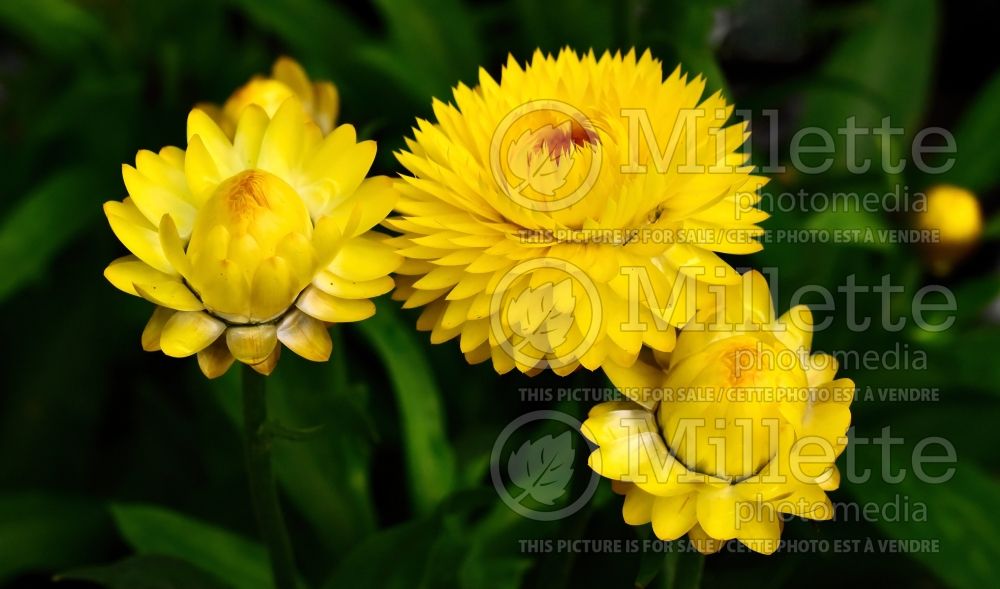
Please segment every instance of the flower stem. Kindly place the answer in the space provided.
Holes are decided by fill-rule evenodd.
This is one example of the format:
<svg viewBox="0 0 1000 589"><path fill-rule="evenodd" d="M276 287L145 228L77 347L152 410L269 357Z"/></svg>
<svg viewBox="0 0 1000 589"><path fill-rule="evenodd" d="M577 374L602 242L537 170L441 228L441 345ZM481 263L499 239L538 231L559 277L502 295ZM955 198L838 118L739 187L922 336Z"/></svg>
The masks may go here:
<svg viewBox="0 0 1000 589"><path fill-rule="evenodd" d="M277 489L272 469L271 454L271 439L265 428L267 405L265 390L266 377L255 372L250 366L242 365L242 381L244 424L244 448L252 502L260 534L269 555L274 582L276 589L295 589L297 585L293 554L278 498Z"/></svg>
<svg viewBox="0 0 1000 589"><path fill-rule="evenodd" d="M685 549L684 541L674 541L672 550L667 553L659 586L665 589L698 589L701 585L702 574L704 565L704 555L690 548Z"/></svg>

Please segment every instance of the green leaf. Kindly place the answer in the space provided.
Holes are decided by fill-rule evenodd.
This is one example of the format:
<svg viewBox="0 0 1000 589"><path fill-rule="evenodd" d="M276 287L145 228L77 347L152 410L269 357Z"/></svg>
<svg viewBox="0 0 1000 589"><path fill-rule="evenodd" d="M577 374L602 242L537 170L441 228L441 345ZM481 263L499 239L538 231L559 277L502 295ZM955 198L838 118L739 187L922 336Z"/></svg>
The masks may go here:
<svg viewBox="0 0 1000 589"><path fill-rule="evenodd" d="M1000 71L998 71L987 84L957 124L954 136L956 143L955 166L944 175L947 181L964 187L976 192L985 191L1000 184L1000 152L995 147L997 139L1000 134L1000 108L996 108L1000 101Z"/></svg>
<svg viewBox="0 0 1000 589"><path fill-rule="evenodd" d="M260 545L237 534L159 506L139 504L114 504L111 509L119 530L129 545L140 554L159 554L185 560L240 589L257 589L273 586L266 553Z"/></svg>
<svg viewBox="0 0 1000 589"><path fill-rule="evenodd" d="M386 368L394 389L401 417L402 434L412 503L418 513L426 513L453 490L455 478L455 457L447 439L441 393L434 380L429 363L418 341L412 325L402 317L391 302L381 299L377 302L377 311L373 317L356 325L358 329L375 351Z"/></svg>
<svg viewBox="0 0 1000 589"><path fill-rule="evenodd" d="M535 441L527 440L508 458L508 473L513 484L522 490L522 494L546 505L553 505L558 498L564 494L572 476L573 470L573 460L575 455L570 432L566 431L556 437L547 435Z"/></svg>
<svg viewBox="0 0 1000 589"><path fill-rule="evenodd" d="M360 544L343 559L333 575L322 587L329 589L335 589L343 587L371 587L407 589L421 585L419 581L424 577L434 541L440 531L440 520L436 517L412 521L379 532Z"/></svg>
<svg viewBox="0 0 1000 589"><path fill-rule="evenodd" d="M336 358L330 364L317 364L287 353L267 381L269 413L272 419L291 424L315 424L323 427L305 439L292 442L277 440L273 447L273 460L276 477L294 506L312 526L328 553L338 554L350 548L374 529L375 519L369 484L369 460L371 437L364 406L364 395L359 394L357 387L350 387L338 377L345 365ZM238 371L232 371L211 386L211 391L237 429L242 429ZM338 341L335 345L335 355L342 347Z"/></svg>
<svg viewBox="0 0 1000 589"><path fill-rule="evenodd" d="M610 0L551 0L544 2L533 0L516 0L516 21L519 29L523 29L527 36L525 45L532 48L537 47L544 51L554 52L568 46L580 51L592 48L596 51L613 48L616 38L616 11L620 4ZM530 56L515 56L522 60Z"/></svg>
<svg viewBox="0 0 1000 589"><path fill-rule="evenodd" d="M275 33L304 59L308 58L321 63L325 62L330 69L337 70L343 65L343 56L348 55L364 40L363 28L350 13L339 6L319 0L288 0L278 3L267 0L229 0L260 27Z"/></svg>
<svg viewBox="0 0 1000 589"><path fill-rule="evenodd" d="M0 26L23 38L47 55L65 58L78 58L89 53L88 48L104 45L103 40L107 38L107 30L99 20L76 3L65 0L6 0L0 3Z"/></svg>
<svg viewBox="0 0 1000 589"><path fill-rule="evenodd" d="M833 168L843 172L847 156L843 137L837 135L837 129L844 127L849 117L854 117L856 127L871 129L880 126L883 117L890 116L892 127L903 128L905 138L913 136L927 106L936 44L937 12L934 0L879 0L875 5L874 18L856 28L838 44L821 71L820 77L805 97L801 127L820 127L830 133L835 141L837 166ZM856 161L871 157L872 172L882 166L879 138L869 133L856 138L857 150ZM894 142L893 157L899 155L899 145ZM820 165L808 160L809 165Z"/></svg>
<svg viewBox="0 0 1000 589"><path fill-rule="evenodd" d="M111 522L103 506L86 498L38 492L0 495L0 568L0 583L22 572L53 570L105 557L101 547L110 543L113 533Z"/></svg>
<svg viewBox="0 0 1000 589"><path fill-rule="evenodd" d="M995 240L1000 239L1000 215L994 215L993 218L987 221L983 230L983 240Z"/></svg>
<svg viewBox="0 0 1000 589"><path fill-rule="evenodd" d="M400 64L401 68L390 68L388 72L399 77L405 71L403 81L415 91L418 98L428 101L431 96L442 95L460 79L471 80L482 61L482 50L473 19L461 1L457 0L374 0L385 23L388 33L387 49L394 61ZM371 62L384 65L386 55Z"/></svg>
<svg viewBox="0 0 1000 589"><path fill-rule="evenodd" d="M629 35L638 35L638 41L632 40L629 45L639 48L649 45L655 56L663 60L665 69L669 74L678 64L690 78L700 75L705 77L707 92L721 91L731 99L724 76L717 60L711 39L719 0L711 0L695 3L678 0L667 0L659 2L641 3L637 2L628 4L626 16L639 22L628 25L636 30Z"/></svg>
<svg viewBox="0 0 1000 589"><path fill-rule="evenodd" d="M946 466L954 466L954 477L942 483L921 482L910 466L899 484L891 484L881 479L880 469L894 472L908 462L914 447L908 444L892 444L889 455L882 456L885 446L867 444L856 447L857 464L872 469L871 477L867 482L851 484L846 488L861 502L882 505L890 503L901 497L914 504L918 502L926 504L926 522L916 517L903 517L888 521L880 517L876 524L888 537L900 540L929 540L938 542L938 549L913 551L911 556L927 565L946 584L957 589L976 589L993 584L1000 576L1000 531L995 524L1000 508L1000 485L975 464L965 459L954 465L933 465L926 467L933 476L942 475Z"/></svg>
<svg viewBox="0 0 1000 589"><path fill-rule="evenodd" d="M182 560L172 557L150 554L129 557L113 564L80 568L71 570L56 576L57 581L72 580L98 583L110 589L224 589L229 587L198 568Z"/></svg>
<svg viewBox="0 0 1000 589"><path fill-rule="evenodd" d="M323 430L325 426L321 424L316 426L306 427L295 427L284 424L276 420L270 420L264 424L263 429L266 434L274 438L290 441L301 441L313 438Z"/></svg>
<svg viewBox="0 0 1000 589"><path fill-rule="evenodd" d="M838 243L838 246L851 246L885 252L895 249L896 245L892 238L895 232L890 229L879 215L863 210L848 210L844 211L831 210L818 213L810 217L805 224L806 229L822 231L828 238L830 243Z"/></svg>
<svg viewBox="0 0 1000 589"><path fill-rule="evenodd" d="M0 223L0 265L4 270L0 275L0 302L42 274L52 258L100 215L96 196L98 183L94 174L83 169L72 168L56 173L16 203Z"/></svg>

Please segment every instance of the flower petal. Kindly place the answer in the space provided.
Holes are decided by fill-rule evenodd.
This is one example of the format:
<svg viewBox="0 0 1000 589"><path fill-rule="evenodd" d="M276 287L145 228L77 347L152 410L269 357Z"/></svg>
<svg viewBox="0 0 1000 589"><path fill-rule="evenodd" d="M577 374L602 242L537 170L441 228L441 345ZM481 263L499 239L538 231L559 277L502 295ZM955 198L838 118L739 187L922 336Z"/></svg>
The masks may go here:
<svg viewBox="0 0 1000 589"><path fill-rule="evenodd" d="M104 203L104 211L112 230L125 247L140 259L159 271L173 274L175 271L164 255L157 231L149 221L145 219L135 206L131 199L127 199L123 202L111 201Z"/></svg>
<svg viewBox="0 0 1000 589"><path fill-rule="evenodd" d="M272 257L262 261L254 274L250 292L250 312L251 320L260 321L270 320L284 311L290 306L296 293L293 289L292 269L284 259L279 257Z"/></svg>
<svg viewBox="0 0 1000 589"><path fill-rule="evenodd" d="M232 327L226 330L226 340L229 350L236 359L244 363L252 365L264 362L271 354L277 345L277 330L273 324Z"/></svg>
<svg viewBox="0 0 1000 589"><path fill-rule="evenodd" d="M252 364L251 368L257 372L266 376L271 374L276 366L280 357L281 350L281 346L277 345L269 356L263 362L256 364Z"/></svg>
<svg viewBox="0 0 1000 589"><path fill-rule="evenodd" d="M665 497L656 497L652 507L651 518L654 532L660 540L669 541L675 540L688 533L697 522L696 507L697 500L695 493L688 493L680 495Z"/></svg>
<svg viewBox="0 0 1000 589"><path fill-rule="evenodd" d="M370 301L365 299L359 300L343 299L331 296L312 286L308 286L302 293L295 304L300 310L316 318L330 323L351 322L362 320L372 316L375 312L375 305Z"/></svg>
<svg viewBox="0 0 1000 589"><path fill-rule="evenodd" d="M225 324L203 312L191 311L184 311L173 314L164 324L160 342L160 346L165 354L172 357L185 357L190 356L203 350L216 340L226 330Z"/></svg>
<svg viewBox="0 0 1000 589"><path fill-rule="evenodd" d="M200 311L204 309L202 302L179 280L163 280L165 281L136 283L134 287L137 293L144 298L158 305L179 311Z"/></svg>
<svg viewBox="0 0 1000 589"><path fill-rule="evenodd" d="M142 347L145 351L153 352L161 350L160 341L163 328L167 321L176 311L162 307L156 307L152 315L143 330L141 339Z"/></svg>
<svg viewBox="0 0 1000 589"><path fill-rule="evenodd" d="M309 360L320 362L328 360L332 350L332 341L328 329L324 323L297 310L288 313L280 322L277 329L277 336L280 342L300 356Z"/></svg>
<svg viewBox="0 0 1000 589"><path fill-rule="evenodd" d="M135 289L135 283L149 284L170 281L176 281L176 277L156 270L138 258L130 255L119 258L111 262L104 272L105 278L115 287L129 294L140 296Z"/></svg>
<svg viewBox="0 0 1000 589"><path fill-rule="evenodd" d="M225 338L220 337L208 347L199 352L197 356L199 367L205 376L210 379L215 379L225 374L233 363L234 359L228 348Z"/></svg>

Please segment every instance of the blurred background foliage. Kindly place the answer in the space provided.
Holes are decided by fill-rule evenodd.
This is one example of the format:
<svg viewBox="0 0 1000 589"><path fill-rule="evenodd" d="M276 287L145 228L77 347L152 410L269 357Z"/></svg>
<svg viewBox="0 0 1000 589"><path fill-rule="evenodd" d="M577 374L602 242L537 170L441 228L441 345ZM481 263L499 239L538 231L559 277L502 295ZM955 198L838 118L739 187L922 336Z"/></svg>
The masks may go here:
<svg viewBox="0 0 1000 589"><path fill-rule="evenodd" d="M881 328L879 294L859 295L856 315L873 317L874 328L859 334L846 329L844 303L839 298L832 327L816 336L818 350L927 352L927 369L847 370L861 387L940 387L939 402L857 401L853 409L858 436L877 435L886 424L906 442L892 448L892 465L908 468L913 445L923 436L944 436L958 449L958 471L948 484L866 482L844 485L834 501L926 503L928 521L788 523L786 539L940 539L940 551L913 554L835 553L724 554L708 559L703 586L832 587L890 577L897 586L974 588L1000 579L999 481L1000 327L987 309L998 293L996 196L1000 195L1000 90L992 3L909 0L808 1L554 0L378 0L337 4L316 0L0 0L0 285L4 348L0 366L0 581L10 587L41 586L60 573L63 586L253 588L269 586L266 560L255 536L239 445L237 371L212 384L201 377L195 363L141 352L138 339L150 305L117 292L100 275L105 264L122 253L101 215L101 203L124 196L119 164L133 161L137 149L183 144L186 112L198 101L219 101L283 53L298 58L314 78L334 80L342 93L342 119L379 142L378 173L398 172L393 156L417 116L429 117L432 96L447 99L455 82L475 83L479 65L496 76L508 52L523 61L533 50L650 48L670 69L679 61L749 110L780 109L778 147L758 132L755 159L765 162L772 149L785 161L789 136L804 124L835 130L849 116L875 127L884 115L907 130L895 147L904 151L918 128L933 124L954 130L959 145L957 164L944 180L975 189L987 214L987 240L945 283L958 297L957 324L943 333ZM270 383L272 410L285 425L325 427L304 441L276 443L277 468L303 575L312 587L605 587L676 586L664 554L523 554L519 539L649 537L621 522L619 498L603 483L591 504L569 519L546 524L521 518L502 505L488 481L489 452L500 429L527 410L552 408L583 416L586 402L521 402L519 387L586 387L602 381L591 374L495 377L489 365L465 366L456 343L433 347L414 328L415 316L385 299L372 320L335 331L335 361L317 366L287 354ZM935 280L924 274L914 247L894 244L773 244L742 265L779 268L780 309L802 284L835 289L854 273L858 284L876 285L885 273L907 290L891 299L894 314L908 315L913 291ZM840 163L823 175L780 174L765 190L888 191L900 183L913 193L941 180L906 171L850 175ZM767 228L905 227L905 219L894 214L780 212ZM879 469L886 459L876 447L858 447L858 466Z"/></svg>

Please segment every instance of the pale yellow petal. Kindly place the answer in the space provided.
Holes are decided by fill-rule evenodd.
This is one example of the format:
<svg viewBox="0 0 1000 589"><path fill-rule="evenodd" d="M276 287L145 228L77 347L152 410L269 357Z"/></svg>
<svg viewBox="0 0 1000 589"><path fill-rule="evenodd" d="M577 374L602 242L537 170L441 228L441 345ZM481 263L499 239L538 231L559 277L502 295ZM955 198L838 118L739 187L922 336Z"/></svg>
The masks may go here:
<svg viewBox="0 0 1000 589"><path fill-rule="evenodd" d="M117 288L129 294L140 296L135 289L135 284L153 284L178 280L175 276L158 271L136 257L129 255L114 260L104 271L105 278Z"/></svg>
<svg viewBox="0 0 1000 589"><path fill-rule="evenodd" d="M163 252L158 233L152 224L142 216L130 199L123 202L111 201L104 204L104 211L111 227L116 236L126 248L143 261L160 272L175 274L175 271Z"/></svg>
<svg viewBox="0 0 1000 589"><path fill-rule="evenodd" d="M173 314L165 323L160 340L161 349L166 355L174 357L186 357L199 352L207 347L213 342L226 330L225 324L203 312L195 312L182 311Z"/></svg>
<svg viewBox="0 0 1000 589"><path fill-rule="evenodd" d="M310 285L302 293L295 304L300 310L316 318L330 323L359 321L372 316L375 312L375 305L370 300L359 300L343 299L329 295Z"/></svg>
<svg viewBox="0 0 1000 589"><path fill-rule="evenodd" d="M142 333L141 341L142 347L145 351L153 352L161 350L160 340L163 328L167 321L176 311L162 307L156 307L145 327Z"/></svg>
<svg viewBox="0 0 1000 589"><path fill-rule="evenodd" d="M660 540L669 541L675 540L688 533L697 522L696 507L696 493L687 493L682 495L662 497L656 497L653 503L651 517L654 533Z"/></svg>
<svg viewBox="0 0 1000 589"><path fill-rule="evenodd" d="M261 262L254 275L250 293L250 312L251 320L264 321L269 320L287 309L291 304L294 298L292 271L288 263L283 258L272 257Z"/></svg>
<svg viewBox="0 0 1000 589"><path fill-rule="evenodd" d="M198 353L197 356L199 367L204 375L210 379L215 379L225 374L234 362L234 358L229 351L225 338L220 337L209 346Z"/></svg>
<svg viewBox="0 0 1000 589"><path fill-rule="evenodd" d="M230 352L238 360L244 363L252 365L262 363L270 356L277 345L277 328L271 324L262 325L231 327L226 330L226 342Z"/></svg>
<svg viewBox="0 0 1000 589"><path fill-rule="evenodd" d="M271 353L263 362L256 364L252 364L251 368L257 372L266 376L271 374L277 365L280 355L282 346L276 345Z"/></svg>
<svg viewBox="0 0 1000 589"><path fill-rule="evenodd" d="M279 341L300 356L309 360L320 362L328 360L332 350L332 341L327 326L322 322L302 312L296 310L288 313L278 324L277 335Z"/></svg>

